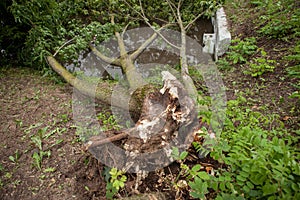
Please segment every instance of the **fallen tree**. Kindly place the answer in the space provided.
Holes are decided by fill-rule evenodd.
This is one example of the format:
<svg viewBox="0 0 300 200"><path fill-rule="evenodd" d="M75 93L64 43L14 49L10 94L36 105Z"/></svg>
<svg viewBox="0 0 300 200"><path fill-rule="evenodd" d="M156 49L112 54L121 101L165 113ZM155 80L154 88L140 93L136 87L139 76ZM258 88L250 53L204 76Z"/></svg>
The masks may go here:
<svg viewBox="0 0 300 200"><path fill-rule="evenodd" d="M159 28L155 28L151 22L154 18L149 18L145 11L150 7L144 8L144 3L135 4L129 1L122 1L127 7L127 9L135 13L134 17L137 17L152 29L153 33L134 52L128 52L124 40L123 34L128 26L128 23L123 29L122 34L117 27L114 33L118 45L119 53L118 57L109 57L100 51L92 43L89 46L92 52L105 62L121 68L127 81L128 85L120 95L112 101L112 92L115 85L100 81L96 86L91 84L83 80L79 80L69 72L52 56L48 56L47 60L51 67L69 83L83 94L94 97L107 104L124 109L128 109L132 112L139 113L139 117L135 119L136 123L132 128L119 131L109 131L99 135L91 137L87 143L86 148L107 165L124 169L131 172L150 171L169 164L172 159L170 153L172 146L180 146L185 149L191 142L193 133L195 133L199 127L197 116L197 98L199 98L196 88L189 74L187 54L187 32L197 19L202 16L213 8L201 8L201 12L197 14L193 12L188 14L193 3L188 1L174 1L168 0L163 3L168 8L163 11L163 14L168 14L167 20L161 19ZM153 41L159 38L169 45L179 51L180 63L181 71L180 72L182 83L174 76L170 72L164 71L162 73L164 84L163 88L159 88L146 83L143 79L141 74L137 69L134 62ZM181 35L179 43L175 44L168 40L161 32L166 26L177 26ZM120 24L120 17L117 17L116 12L118 9L115 4L109 4L109 9L110 23L115 26L117 20ZM111 142L122 141L120 148L114 148ZM149 164L149 160L156 160L153 164ZM114 156L110 156L110 152L114 152ZM116 152L119 157L115 158Z"/></svg>

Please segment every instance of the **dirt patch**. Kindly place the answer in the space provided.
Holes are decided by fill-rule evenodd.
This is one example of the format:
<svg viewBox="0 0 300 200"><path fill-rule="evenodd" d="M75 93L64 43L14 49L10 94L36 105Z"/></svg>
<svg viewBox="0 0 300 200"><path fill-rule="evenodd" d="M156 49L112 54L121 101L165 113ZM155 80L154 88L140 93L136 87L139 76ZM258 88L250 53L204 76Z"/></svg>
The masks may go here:
<svg viewBox="0 0 300 200"><path fill-rule="evenodd" d="M1 69L0 76L0 107L1 111L0 120L0 153L2 170L0 172L1 188L0 199L91 199L95 196L105 196L105 186L104 182L99 174L102 169L95 159L85 152L81 151L81 145L78 141L72 121L71 99L72 89L67 86L60 86L44 78L39 74L31 70L25 68L17 69ZM41 162L41 170L36 166L33 154L35 153L50 152L50 155L44 156ZM42 148L41 150L31 138L42 133L44 134L41 141Z"/></svg>

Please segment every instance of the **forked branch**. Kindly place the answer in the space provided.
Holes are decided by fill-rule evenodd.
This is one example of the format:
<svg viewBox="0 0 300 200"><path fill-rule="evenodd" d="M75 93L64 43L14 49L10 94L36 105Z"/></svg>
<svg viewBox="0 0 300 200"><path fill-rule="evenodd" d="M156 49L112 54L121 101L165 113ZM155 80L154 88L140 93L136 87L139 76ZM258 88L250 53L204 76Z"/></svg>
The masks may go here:
<svg viewBox="0 0 300 200"><path fill-rule="evenodd" d="M112 58L108 57L103 54L95 47L91 44L89 46L93 53L100 58L100 59L109 64L112 64L118 66L122 67L121 66L120 59L116 58Z"/></svg>
<svg viewBox="0 0 300 200"><path fill-rule="evenodd" d="M157 37L157 33L153 33L155 34L151 34L153 35L145 41L137 50L133 52L130 56L131 59L134 60L150 45Z"/></svg>

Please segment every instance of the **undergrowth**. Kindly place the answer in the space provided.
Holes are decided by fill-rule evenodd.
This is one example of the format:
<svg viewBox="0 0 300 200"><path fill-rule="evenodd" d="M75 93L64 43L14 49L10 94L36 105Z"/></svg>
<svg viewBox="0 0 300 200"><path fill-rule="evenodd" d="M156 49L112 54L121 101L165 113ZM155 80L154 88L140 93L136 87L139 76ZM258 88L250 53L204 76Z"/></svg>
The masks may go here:
<svg viewBox="0 0 300 200"><path fill-rule="evenodd" d="M205 128L198 132L198 137L204 138L204 142L194 142L193 146L200 155L208 156L218 161L221 167L204 172L200 165L187 166L185 158L176 156L181 168L180 176L185 178L189 186L189 195L194 198L201 199L211 198L218 199L300 199L300 162L299 145L300 131L286 128L283 123L280 116L276 114L266 114L263 107L257 109L255 103L251 103L245 93L236 93L237 98L227 102L226 117L222 133L213 138L211 132ZM281 60L273 60L271 55L262 47L257 44L257 38L249 37L242 39L238 38L234 39L227 55L218 61L219 69L229 73L234 69L242 71L249 79L272 73L279 63L288 62L286 69L287 75L295 80L291 85L297 90L289 97L300 98L299 90L300 86L299 42L293 42L299 40L300 30L300 15L299 2L289 0L285 1L275 0L251 0L249 6L249 11L260 12L260 17L256 21L258 37L263 40L272 40L276 39L288 42L291 46Z"/></svg>
<svg viewBox="0 0 300 200"><path fill-rule="evenodd" d="M265 115L260 112L249 109L251 105L241 93L237 99L228 101L227 114L223 130L219 137L212 137L205 128L199 132L201 137L206 137L203 144L195 142L193 144L198 152L209 154L211 158L216 160L224 166L218 169L213 169L208 173L202 170L199 164L189 167L184 163L186 155L183 153L173 153L173 157L180 161L180 176L185 178L190 188L190 196L201 199L205 198L209 194L214 194L214 199L300 199L300 164L299 166L300 155L297 146L299 140L300 132L296 130L296 135L292 134L289 130L285 129L277 115ZM209 150L203 147L210 147Z"/></svg>

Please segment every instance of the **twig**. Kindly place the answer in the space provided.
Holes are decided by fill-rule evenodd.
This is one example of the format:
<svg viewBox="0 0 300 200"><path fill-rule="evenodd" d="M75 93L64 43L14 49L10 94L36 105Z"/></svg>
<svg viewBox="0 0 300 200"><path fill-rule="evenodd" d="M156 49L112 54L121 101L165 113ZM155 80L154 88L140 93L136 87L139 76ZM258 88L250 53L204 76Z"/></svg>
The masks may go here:
<svg viewBox="0 0 300 200"><path fill-rule="evenodd" d="M95 140L89 141L85 147L86 151L87 150L94 147L104 144L111 142L117 141L125 138L128 137L128 134L125 132L106 138L99 140Z"/></svg>
<svg viewBox="0 0 300 200"><path fill-rule="evenodd" d="M191 21L183 28L186 30L188 30L194 22L202 16L205 12L204 10L203 12L199 14Z"/></svg>
<svg viewBox="0 0 300 200"><path fill-rule="evenodd" d="M138 14L151 29L155 32L167 43L171 46L177 49L180 49L180 47L179 47L174 44L173 44L160 33L160 30L164 27L170 26L172 24L168 24L164 26L158 30L157 30L149 23L149 19L145 16L136 10L125 0L123 0L132 10ZM141 9L142 11L140 12L144 13L144 12L142 8L142 7L141 5Z"/></svg>
<svg viewBox="0 0 300 200"><path fill-rule="evenodd" d="M172 11L173 14L177 22L178 22L178 18L174 9L174 6L176 9L176 6L169 0L167 0L167 2Z"/></svg>
<svg viewBox="0 0 300 200"><path fill-rule="evenodd" d="M66 42L61 46L59 47L57 51L53 54L53 57L55 57L58 52L66 45L75 39L75 37L71 39Z"/></svg>
<svg viewBox="0 0 300 200"><path fill-rule="evenodd" d="M124 34L126 31L130 23L126 23L128 24L124 27L124 29L121 34L121 35L123 38Z"/></svg>

